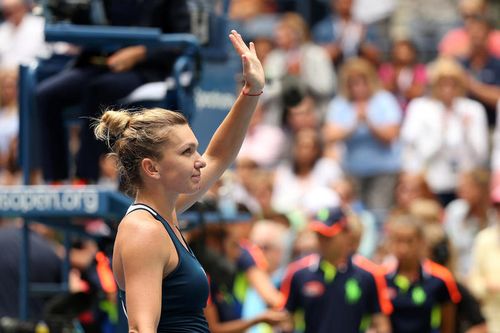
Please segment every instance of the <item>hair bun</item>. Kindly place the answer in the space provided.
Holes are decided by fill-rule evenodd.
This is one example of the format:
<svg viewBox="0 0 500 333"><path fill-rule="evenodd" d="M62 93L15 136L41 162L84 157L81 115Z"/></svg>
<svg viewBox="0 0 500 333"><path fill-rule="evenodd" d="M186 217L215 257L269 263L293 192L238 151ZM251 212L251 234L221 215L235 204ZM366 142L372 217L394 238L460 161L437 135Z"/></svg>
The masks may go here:
<svg viewBox="0 0 500 333"><path fill-rule="evenodd" d="M106 110L103 114L96 122L96 126L94 132L97 139L107 142L113 141L121 136L128 126L132 117L128 111L121 110L117 111L113 110Z"/></svg>

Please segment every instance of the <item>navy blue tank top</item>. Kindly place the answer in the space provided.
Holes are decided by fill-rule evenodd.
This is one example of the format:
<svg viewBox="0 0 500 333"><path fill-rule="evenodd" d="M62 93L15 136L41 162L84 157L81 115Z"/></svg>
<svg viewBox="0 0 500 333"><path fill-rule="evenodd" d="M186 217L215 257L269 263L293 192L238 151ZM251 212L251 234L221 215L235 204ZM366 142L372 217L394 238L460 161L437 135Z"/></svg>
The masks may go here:
<svg viewBox="0 0 500 333"><path fill-rule="evenodd" d="M185 332L196 333L210 333L208 325L203 313L203 309L206 305L208 297L209 289L207 277L201 265L196 258L191 250L183 245L177 237L169 223L154 210L150 207L143 204L134 204L128 209L127 214L131 212L139 209L148 211L153 217L162 223L173 242L178 256L178 264L174 270L162 280L162 297L161 314L157 331L159 333L181 333ZM120 291L122 302L125 310L125 293Z"/></svg>

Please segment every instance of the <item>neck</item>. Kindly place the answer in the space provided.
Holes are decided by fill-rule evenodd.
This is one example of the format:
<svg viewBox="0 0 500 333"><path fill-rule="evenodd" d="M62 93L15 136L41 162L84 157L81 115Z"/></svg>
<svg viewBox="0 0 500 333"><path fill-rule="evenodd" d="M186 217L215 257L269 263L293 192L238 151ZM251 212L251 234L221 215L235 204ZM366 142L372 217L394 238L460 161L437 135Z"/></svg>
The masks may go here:
<svg viewBox="0 0 500 333"><path fill-rule="evenodd" d="M135 203L142 203L148 205L156 211L165 219L170 223L177 225L177 219L175 209L175 204L177 200L178 194L164 193L161 189L155 188L157 189L146 189L148 190L140 189L138 190L135 199Z"/></svg>
<svg viewBox="0 0 500 333"><path fill-rule="evenodd" d="M398 270L400 274L405 275L403 276L412 277L419 273L420 267L420 261L418 260L413 260L411 261L405 262L401 262L400 261Z"/></svg>
<svg viewBox="0 0 500 333"><path fill-rule="evenodd" d="M338 267L341 265L345 264L347 261L347 257L339 253L335 254L331 254L328 256L324 256L323 259L325 260L336 267Z"/></svg>

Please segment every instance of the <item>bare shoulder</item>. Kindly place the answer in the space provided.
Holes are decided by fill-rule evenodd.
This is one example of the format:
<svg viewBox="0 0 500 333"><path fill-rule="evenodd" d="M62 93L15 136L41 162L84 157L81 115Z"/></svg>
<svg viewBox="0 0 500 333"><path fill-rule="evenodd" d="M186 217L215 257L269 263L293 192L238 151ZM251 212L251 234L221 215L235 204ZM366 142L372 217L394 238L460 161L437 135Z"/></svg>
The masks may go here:
<svg viewBox="0 0 500 333"><path fill-rule="evenodd" d="M146 211L137 210L127 215L120 223L116 239L116 245L119 245L121 255L127 253L141 255L159 255L163 256L168 255L169 244L171 243L163 225Z"/></svg>

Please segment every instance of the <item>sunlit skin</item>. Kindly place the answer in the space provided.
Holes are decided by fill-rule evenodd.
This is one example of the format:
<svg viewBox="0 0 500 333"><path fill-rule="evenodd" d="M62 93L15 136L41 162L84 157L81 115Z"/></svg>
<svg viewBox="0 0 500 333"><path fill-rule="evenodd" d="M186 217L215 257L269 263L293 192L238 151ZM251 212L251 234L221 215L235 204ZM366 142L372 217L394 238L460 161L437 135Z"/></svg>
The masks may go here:
<svg viewBox="0 0 500 333"><path fill-rule="evenodd" d="M180 125L172 127L168 134L169 142L164 145L163 155L161 160L157 161L150 159L145 159L144 164L150 164L157 167L158 173L157 178L164 186L167 191L174 193L192 193L199 190L202 173L202 169L206 166L206 163L197 150L198 146L198 142L194 134L188 125Z"/></svg>

